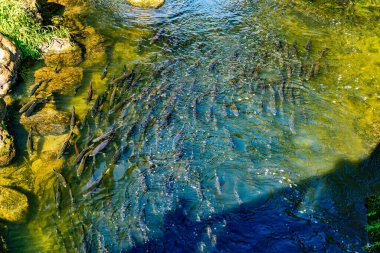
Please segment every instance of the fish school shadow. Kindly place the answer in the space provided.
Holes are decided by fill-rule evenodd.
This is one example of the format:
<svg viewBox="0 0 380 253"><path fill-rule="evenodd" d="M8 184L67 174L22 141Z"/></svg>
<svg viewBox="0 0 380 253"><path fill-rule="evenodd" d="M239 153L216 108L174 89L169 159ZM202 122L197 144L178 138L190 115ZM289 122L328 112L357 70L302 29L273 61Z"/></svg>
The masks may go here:
<svg viewBox="0 0 380 253"><path fill-rule="evenodd" d="M365 206L366 197L380 193L380 142L369 157L360 162L355 163L343 160L339 161L333 170L324 175L310 178L298 183L296 188L282 188L271 194L268 194L248 203L242 204L236 208L218 213L199 221L195 221L187 216L187 211L189 207L186 200L181 200L177 209L166 214L162 229L162 235L143 244L139 244L127 252L202 252L265 252L346 252L350 251L365 252L363 248L368 241L366 229L367 219L367 212Z"/></svg>

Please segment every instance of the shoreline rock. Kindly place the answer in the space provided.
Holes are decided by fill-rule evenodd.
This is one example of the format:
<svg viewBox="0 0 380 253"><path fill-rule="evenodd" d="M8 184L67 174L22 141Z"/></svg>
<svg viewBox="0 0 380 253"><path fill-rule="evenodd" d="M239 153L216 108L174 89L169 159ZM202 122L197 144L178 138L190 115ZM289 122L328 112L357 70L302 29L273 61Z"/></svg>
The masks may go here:
<svg viewBox="0 0 380 253"><path fill-rule="evenodd" d="M7 130L3 129L0 126L0 167L2 167L10 164L16 154L16 151L13 137L9 134Z"/></svg>
<svg viewBox="0 0 380 253"><path fill-rule="evenodd" d="M0 34L0 95L6 95L11 88L15 82L17 77L17 71L20 63L21 57L21 53L19 49L15 45L12 41L5 37L4 35Z"/></svg>

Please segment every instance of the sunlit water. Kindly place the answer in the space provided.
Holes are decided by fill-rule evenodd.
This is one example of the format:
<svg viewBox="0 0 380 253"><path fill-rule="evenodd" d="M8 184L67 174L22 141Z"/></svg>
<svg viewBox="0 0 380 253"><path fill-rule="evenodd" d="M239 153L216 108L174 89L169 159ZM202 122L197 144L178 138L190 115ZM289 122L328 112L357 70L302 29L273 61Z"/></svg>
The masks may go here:
<svg viewBox="0 0 380 253"><path fill-rule="evenodd" d="M69 154L63 173L72 189L74 201L71 205L68 190L61 187L63 198L61 206L57 209L54 199L54 189L48 189L39 204L38 213L27 225L11 229L10 248L15 252L108 252L313 252L362 251L367 241L365 228L366 212L363 202L365 193L355 177L346 177L356 168L350 161L358 161L368 155L378 133L373 124L379 121L379 51L378 28L369 24L361 29L354 22L299 13L298 8L271 2L198 0L169 0L160 10L140 10L122 3L94 10L88 21L106 35L112 44L109 48L109 70L106 80L99 80L104 66L86 70L86 84L75 97L56 99L69 111L73 103L81 119L81 137L78 147L83 148L90 136L97 137L117 126L116 136L106 149L88 161L85 172L79 180ZM86 111L92 108L83 102L91 79L98 94L103 94L113 75L120 76L125 64L129 73L133 68L136 76L117 89L115 105L109 103L113 85L108 90L108 98L97 118L85 120ZM325 48L329 48L320 59L320 72L308 77L310 67L317 62ZM124 148L120 160L114 165L109 165L114 153L120 146ZM107 175L91 192L86 190L107 171ZM312 40L310 53L305 49L308 39ZM159 33L158 40L153 39Z"/></svg>

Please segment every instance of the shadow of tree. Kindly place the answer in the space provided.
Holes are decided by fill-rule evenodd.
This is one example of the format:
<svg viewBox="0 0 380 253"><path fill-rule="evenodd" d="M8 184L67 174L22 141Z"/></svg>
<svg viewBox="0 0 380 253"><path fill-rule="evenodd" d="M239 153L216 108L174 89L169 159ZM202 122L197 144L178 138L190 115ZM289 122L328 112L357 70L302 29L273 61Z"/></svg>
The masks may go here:
<svg viewBox="0 0 380 253"><path fill-rule="evenodd" d="M368 241L366 228L367 220L365 204L365 198L371 195L380 193L380 143L368 158L360 162L353 162L342 160L338 162L333 170L324 175L310 178L301 182L294 188L282 188L273 193L263 195L249 203L245 203L233 209L227 210L197 221L189 216L189 207L186 200L181 200L176 209L166 214L164 224L160 229L162 233L159 237L144 243L136 245L130 252L268 252L365 252L363 248Z"/></svg>

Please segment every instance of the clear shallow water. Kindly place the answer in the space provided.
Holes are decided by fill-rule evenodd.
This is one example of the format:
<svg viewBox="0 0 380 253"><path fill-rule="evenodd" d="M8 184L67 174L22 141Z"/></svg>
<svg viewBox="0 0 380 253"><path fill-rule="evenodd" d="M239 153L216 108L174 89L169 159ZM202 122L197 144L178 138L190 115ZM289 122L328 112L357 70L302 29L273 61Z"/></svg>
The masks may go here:
<svg viewBox="0 0 380 253"><path fill-rule="evenodd" d="M134 79L117 88L117 100L114 104L123 103L119 110L108 104L113 87L108 90L108 101L95 119L85 120L86 111L92 107L83 103L87 87L80 90L76 97L56 99L68 112L74 103L81 118L82 129L78 147L83 148L89 136L99 136L116 126L118 130L111 144L93 159L89 159L83 176L78 180L69 155L63 172L73 193L73 206L67 189L62 189L63 202L57 210L54 199L54 189L45 189L35 218L24 227L15 227L11 232L10 249L16 252L56 251L117 252L247 252L340 252L361 251L366 242L364 197L369 193L364 186L366 176L357 171L356 162L366 157L377 133L372 123L379 121L379 75L377 58L380 47L375 35L380 31L369 23L364 29L345 19L330 22L324 17L299 13L301 6L281 5L272 2L234 1L176 1L172 0L159 10L137 10L121 3L91 14L89 20L113 42L109 49L110 68L107 79L100 81L103 67L86 69L86 83L92 80L98 95L103 93L113 74L121 75L124 64L136 73ZM320 73L308 79L310 66L317 61L325 47L329 49L321 61ZM115 151L119 147L125 148L117 165L109 165ZM90 192L86 190L107 171L107 176ZM310 53L304 48L309 37L312 41ZM162 28L161 36L155 41L151 40Z"/></svg>

